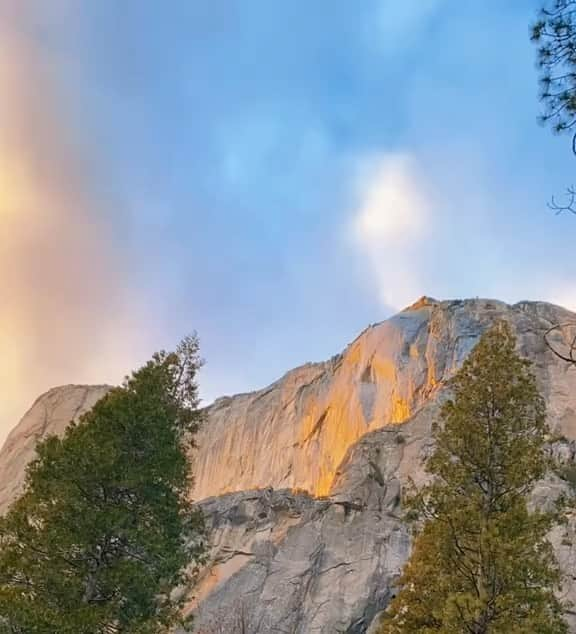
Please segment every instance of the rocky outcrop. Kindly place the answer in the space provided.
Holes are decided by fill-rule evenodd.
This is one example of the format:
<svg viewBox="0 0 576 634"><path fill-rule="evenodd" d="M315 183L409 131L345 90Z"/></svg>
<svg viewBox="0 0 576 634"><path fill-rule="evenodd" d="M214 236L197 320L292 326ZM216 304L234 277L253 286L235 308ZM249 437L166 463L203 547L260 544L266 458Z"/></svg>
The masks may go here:
<svg viewBox="0 0 576 634"><path fill-rule="evenodd" d="M109 386L89 386L69 385L52 389L37 399L30 409L9 435L0 452L0 514L4 512L13 499L21 492L26 466L34 457L36 444L46 436L52 434L61 435L71 421L75 421L84 413L90 410L94 405L110 388Z"/></svg>
<svg viewBox="0 0 576 634"><path fill-rule="evenodd" d="M370 634L376 632L379 618L396 590L395 585L410 551L411 537L408 526L402 521L402 492L410 479L419 486L428 478L421 466L432 450L431 427L438 413L438 405L434 403L423 408L406 423L368 433L351 448L337 474L330 496L319 499L285 490L269 489L227 494L203 502L213 540L211 559L201 578L196 601L189 608L196 611L196 632L203 634L233 633L268 634L276 632L295 634ZM556 527L549 536L565 575L561 597L576 606L576 515L571 515L566 525ZM530 502L535 507L549 507L561 493L574 494L575 485L551 473L535 487ZM554 445L554 450L567 467L574 464L576 445L575 441L561 440ZM576 632L576 615L571 608L566 615L571 632Z"/></svg>
<svg viewBox="0 0 576 634"><path fill-rule="evenodd" d="M200 499L229 492L267 486L307 490L311 495L327 495L330 491L338 468L347 451L359 438L376 429L404 422L425 404L436 399L440 388L459 366L488 325L496 319L506 319L515 327L521 351L533 360L554 424L571 437L576 437L576 372L554 356L545 345L542 335L550 325L575 320L576 316L558 307L538 302L525 302L512 306L494 300L436 301L425 298L388 320L369 327L339 355L325 363L309 364L293 370L272 385L260 391L217 400L209 409L209 419L199 437L194 498Z"/></svg>
<svg viewBox="0 0 576 634"><path fill-rule="evenodd" d="M328 363L306 366L292 372L266 390L219 401L211 409L200 447L196 493L219 493L249 486L287 486L308 491L310 498L298 512L281 517L272 509L296 503L290 491L258 491L227 494L204 502L209 519L217 525L211 563L201 583L197 624L200 632L288 632L294 634L374 631L379 615L395 591L394 585L409 552L410 534L401 519L401 494L409 478L421 485L426 479L422 463L432 450L431 426L447 393L446 383L488 326L498 319L510 321L517 334L520 351L532 360L540 388L547 401L551 428L566 438L553 448L568 466L573 463L576 434L576 370L555 357L544 344L543 335L551 325L576 321L576 315L548 304L525 302L512 306L489 300L442 302L424 300L388 321L370 327L343 352ZM567 526L556 529L550 536L565 573L564 596L575 602L573 564L576 560L576 518L571 518ZM552 473L534 490L532 504L545 505L571 486ZM239 505L245 520L235 525ZM572 631L576 632L574 616L567 613ZM273 527L284 527L273 537ZM244 504L248 494L254 506Z"/></svg>
<svg viewBox="0 0 576 634"><path fill-rule="evenodd" d="M547 403L551 428L565 437L552 448L567 466L562 478L552 474L534 489L532 504L545 505L562 491L571 492L576 485L576 369L558 359L545 345L543 335L552 324L576 322L576 315L550 304L526 301L512 306L494 300L438 301L425 298L390 319L369 327L341 353L327 362L303 365L261 391L218 399L207 411L207 421L198 436L199 447L194 456L196 480L193 496L204 508L211 531L212 551L189 609L197 612L197 631L207 634L245 632L256 634L283 632L293 634L364 633L374 628L378 613L385 607L394 591L394 584L409 553L410 536L401 514L402 492L409 478L424 483L423 462L432 450L431 426L447 393L446 384L487 327L498 319L507 319L517 333L520 352L532 360L538 383ZM34 454L34 443L46 433L61 433L67 422L89 407L109 389L70 387L56 389L41 397L10 436L0 456L0 509L19 491L25 464ZM550 535L566 575L565 596L576 600L572 565L576 562L576 517ZM555 343L562 346L562 332L556 332Z"/></svg>
<svg viewBox="0 0 576 634"><path fill-rule="evenodd" d="M395 590L394 585L409 554L410 533L401 516L401 488L408 474L407 457L421 458L427 450L432 409L425 408L407 424L367 434L349 453L329 498L313 498L304 493L269 489L230 494L206 500L202 505L208 518L213 541L211 561L201 579L198 591L197 631L204 634L245 631L252 633L287 632L294 634L364 633L386 606Z"/></svg>
<svg viewBox="0 0 576 634"><path fill-rule="evenodd" d="M200 584L201 602L195 631L207 634L214 631L241 632L244 624L246 632L364 632L378 610L383 608L389 599L393 581L408 554L409 538L406 528L397 516L387 512L398 501L382 498L380 505L359 509L342 502L309 498L304 494L295 495L285 489L231 494L212 499L203 505L215 534L214 563Z"/></svg>

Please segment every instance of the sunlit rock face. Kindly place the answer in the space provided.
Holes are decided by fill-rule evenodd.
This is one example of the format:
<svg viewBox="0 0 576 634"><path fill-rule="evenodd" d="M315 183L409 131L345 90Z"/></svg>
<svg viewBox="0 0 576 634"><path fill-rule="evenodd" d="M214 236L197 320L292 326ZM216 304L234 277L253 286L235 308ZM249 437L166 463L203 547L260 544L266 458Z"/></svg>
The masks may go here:
<svg viewBox="0 0 576 634"><path fill-rule="evenodd" d="M375 634L380 616L397 590L396 583L411 551L411 530L402 519L402 491L410 479L421 485L428 477L423 468L424 461L433 449L431 428L438 415L440 403L432 402L422 407L408 422L383 428L367 434L350 448L338 471L330 496L320 499L287 490L264 489L227 494L203 501L201 505L207 516L212 542L210 561L200 578L195 601L188 606L196 612L195 632L202 634L246 632L250 634L271 634L275 632L330 634L341 631L350 634ZM572 514L567 524L554 529L550 538L564 574L563 599L576 602L576 585L573 572L576 559L576 514ZM530 501L531 506L545 507L571 487L552 473L535 486ZM553 448L558 457L568 463L576 457L576 442L565 439L557 442ZM576 615L569 611L566 615L570 632L576 633Z"/></svg>
<svg viewBox="0 0 576 634"><path fill-rule="evenodd" d="M198 439L200 449L197 457L195 499L266 486L304 490L317 497L329 494L338 468L347 451L357 440L370 431L404 422L427 402L435 399L442 386L460 365L486 328L497 319L507 319L518 333L520 350L532 359L554 423L568 435L576 435L576 372L554 356L545 345L542 335L550 325L576 319L572 313L545 303L527 302L511 306L498 301L478 300L437 302L423 297L417 303L388 320L369 327L339 355L324 363L309 364L293 370L271 386L257 392L219 399L208 409L208 420Z"/></svg>
<svg viewBox="0 0 576 634"><path fill-rule="evenodd" d="M556 306L538 302L524 302L513 306L492 300L436 301L424 298L391 319L366 329L343 353L326 362L301 366L262 391L219 399L209 408L195 456L196 488L190 494L201 503L210 529L211 554L187 609L196 611L196 634L291 632L295 634L373 634L379 613L386 608L410 549L410 531L402 520L402 492L409 478L421 485L427 477L422 465L433 449L432 425L449 390L447 382L489 325L506 318L517 334L520 353L532 360L538 383L547 403L549 425L564 437L552 446L558 458L570 466L576 461L576 369L558 358L547 347L542 336L554 324L576 323L576 315ZM49 433L62 433L67 423L94 404L110 388L69 386L53 390L40 398L12 433L0 455L0 512L20 489L25 465L33 456L35 442ZM576 514L550 536L565 576L564 595L576 605L574 566L576 559ZM530 504L544 506L572 485L550 473L534 490ZM576 633L576 617L569 612L570 631ZM562 346L562 333L553 336L553 345ZM576 332L563 332L567 343Z"/></svg>
<svg viewBox="0 0 576 634"><path fill-rule="evenodd" d="M21 492L25 469L28 462L34 458L36 443L51 434L61 435L71 421L76 420L84 413L92 408L97 401L111 388L107 386L86 386L68 385L51 390L39 397L8 437L0 453L0 514L4 512L12 500Z"/></svg>
<svg viewBox="0 0 576 634"><path fill-rule="evenodd" d="M304 490L314 496L329 495L339 467L350 446L369 432L406 421L425 404L436 400L447 380L460 365L486 328L499 318L511 322L518 336L520 351L533 361L540 387L546 398L551 425L570 438L576 438L576 370L552 354L544 343L543 334L552 324L576 322L576 315L559 307L541 302L524 302L512 306L498 301L481 299L438 302L429 298L421 298L418 302L386 321L370 326L340 354L325 362L307 364L291 371L267 388L252 393L220 398L207 410L207 421L198 436L199 448L195 456L196 484L191 496L198 500L230 492L266 487ZM16 487L23 468L32 455L35 442L46 433L61 433L70 419L88 409L109 389L105 386L66 386L55 389L40 397L9 437L0 453L0 508L8 497L6 492Z"/></svg>

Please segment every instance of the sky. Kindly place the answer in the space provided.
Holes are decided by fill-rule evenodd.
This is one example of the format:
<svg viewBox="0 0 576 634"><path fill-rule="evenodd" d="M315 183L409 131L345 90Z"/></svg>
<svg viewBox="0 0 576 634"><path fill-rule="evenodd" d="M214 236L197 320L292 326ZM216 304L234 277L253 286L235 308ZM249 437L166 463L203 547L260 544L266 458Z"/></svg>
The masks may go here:
<svg viewBox="0 0 576 634"><path fill-rule="evenodd" d="M569 141L538 125L537 70L528 31L540 4L534 0L373 0L351 1L189 0L0 0L0 232L0 441L41 392L68 383L116 383L158 349L173 347L182 336L197 330L206 364L199 378L203 400L262 387L300 363L326 359L341 350L367 325L384 319L424 294L439 298L486 296L511 301L540 298L576 309L576 284L570 266L576 217L552 214L545 202L572 183L574 165Z"/></svg>

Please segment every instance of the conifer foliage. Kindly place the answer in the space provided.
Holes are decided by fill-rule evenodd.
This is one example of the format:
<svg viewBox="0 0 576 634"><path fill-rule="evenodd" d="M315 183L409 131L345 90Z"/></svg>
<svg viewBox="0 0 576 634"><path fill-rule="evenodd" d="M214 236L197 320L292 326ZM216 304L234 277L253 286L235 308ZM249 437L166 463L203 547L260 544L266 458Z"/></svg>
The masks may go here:
<svg viewBox="0 0 576 634"><path fill-rule="evenodd" d="M531 36L538 48L538 64L540 71L541 97L546 109L542 117L543 122L551 124L555 132L559 133L567 131L574 133L576 124L576 0L544 0L539 18L532 28Z"/></svg>
<svg viewBox="0 0 576 634"><path fill-rule="evenodd" d="M174 353L160 352L119 387L110 391L78 424L71 425L63 438L49 437L38 446L38 458L28 466L25 491L0 522L0 632L19 634L105 634L128 633L149 634L164 631L179 621L181 601L174 589L190 582L190 571L202 560L204 535L202 515L189 501L191 476L188 452L201 417L198 405L196 374L200 364L196 337L185 338Z"/></svg>
<svg viewBox="0 0 576 634"><path fill-rule="evenodd" d="M544 475L549 465L545 447L548 431L545 419L545 407L527 361L519 357L515 349L515 339L508 325L502 322L486 333L452 381L453 398L443 405L439 423L434 429L436 448L426 465L433 479L407 502L419 519L420 532L416 536L412 554L399 581L400 591L391 604L381 626L381 634L447 633L490 634L559 634L567 631L562 615L562 606L553 593L560 581L560 574L546 535L556 520L556 514L527 510L527 496L535 482Z"/></svg>

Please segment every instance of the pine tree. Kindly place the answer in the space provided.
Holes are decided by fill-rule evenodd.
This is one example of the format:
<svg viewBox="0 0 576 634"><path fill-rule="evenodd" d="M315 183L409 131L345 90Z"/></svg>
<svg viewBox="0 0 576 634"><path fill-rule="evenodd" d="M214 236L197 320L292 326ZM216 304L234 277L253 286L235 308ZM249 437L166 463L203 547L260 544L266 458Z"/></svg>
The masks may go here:
<svg viewBox="0 0 576 634"><path fill-rule="evenodd" d="M570 133L572 153L576 154L576 0L540 0L542 4L538 19L533 25L531 31L531 38L537 47L537 63L539 69L540 97L543 107L541 122L552 127L553 131L558 134ZM547 205L558 213L568 212L576 215L576 186L570 185L566 190L564 199L553 197Z"/></svg>
<svg viewBox="0 0 576 634"><path fill-rule="evenodd" d="M174 589L189 584L194 565L202 560L204 532L202 514L189 501L191 478L188 451L201 418L195 378L200 364L197 339L187 337L174 353L160 352L119 387L109 392L78 424L71 424L63 438L49 437L37 447L38 458L28 466L25 491L0 521L0 632L24 634L104 634L127 633L150 634L163 631L178 622L182 600Z"/></svg>
<svg viewBox="0 0 576 634"><path fill-rule="evenodd" d="M542 117L542 122L550 124L556 133L573 132L576 120L576 0L542 0L543 5L538 19L531 29L531 39L537 46L537 57L540 74L541 98L545 106L545 111Z"/></svg>
<svg viewBox="0 0 576 634"><path fill-rule="evenodd" d="M527 362L515 352L515 339L507 323L499 323L484 335L452 381L453 399L446 402L441 412L440 423L433 428L437 448L425 466L433 477L431 482L408 500L408 506L419 518L420 531L416 536L412 554L399 581L400 591L391 603L381 627L381 634L447 633L490 634L559 634L567 631L562 615L562 606L553 593L560 581L560 573L546 535L557 518L556 513L528 512L527 496L535 482L544 475L549 465L545 447L548 430L545 420L545 406Z"/></svg>

